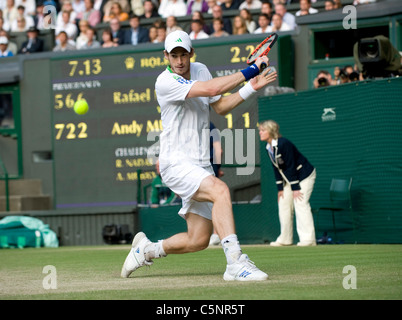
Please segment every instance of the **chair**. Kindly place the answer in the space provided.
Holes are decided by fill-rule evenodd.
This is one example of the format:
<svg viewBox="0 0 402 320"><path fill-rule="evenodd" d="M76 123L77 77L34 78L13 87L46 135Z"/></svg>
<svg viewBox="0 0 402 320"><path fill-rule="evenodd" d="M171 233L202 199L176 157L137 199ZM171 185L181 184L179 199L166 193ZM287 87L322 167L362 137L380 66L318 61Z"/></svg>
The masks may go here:
<svg viewBox="0 0 402 320"><path fill-rule="evenodd" d="M354 237L355 235L355 229L351 198L350 192L352 183L352 178L348 179L339 179L333 178L331 182L330 189L330 201L331 205L328 207L321 207L314 211L317 215L317 220L318 220L320 210L331 211L332 215L333 226L334 232L334 240L336 241L337 235L335 217L335 213L338 212L350 210L352 214L353 225Z"/></svg>

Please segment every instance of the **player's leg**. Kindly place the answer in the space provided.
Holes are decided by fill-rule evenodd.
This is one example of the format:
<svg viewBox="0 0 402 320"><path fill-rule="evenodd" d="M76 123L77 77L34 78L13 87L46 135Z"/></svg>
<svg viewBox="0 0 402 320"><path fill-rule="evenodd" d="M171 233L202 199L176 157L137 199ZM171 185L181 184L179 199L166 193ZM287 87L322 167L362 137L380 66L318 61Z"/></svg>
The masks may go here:
<svg viewBox="0 0 402 320"><path fill-rule="evenodd" d="M225 183L213 176L208 176L202 180L199 188L192 198L197 201L207 201L213 203L212 212L212 216L213 226L221 239L222 246L227 259L227 267L224 276L224 280L253 281L266 280L269 276L257 268L251 261L246 254L242 253L238 239L235 230L235 225L233 215L232 204L229 189Z"/></svg>
<svg viewBox="0 0 402 320"><path fill-rule="evenodd" d="M208 247L210 237L212 233L212 221L199 215L189 212L188 212L185 217L187 224L187 232L179 233L158 243L154 246L162 245L163 251L167 254L180 254L200 251ZM145 249L147 259L153 259L158 257L152 252L154 250L151 245Z"/></svg>
<svg viewBox="0 0 402 320"><path fill-rule="evenodd" d="M193 195L192 199L203 202L204 201L208 201L213 203L212 212L212 219L215 230L221 239L223 239L228 236L235 233L235 227L232 208L232 204L229 189L225 183L219 179L211 175L203 179L197 192Z"/></svg>
<svg viewBox="0 0 402 320"><path fill-rule="evenodd" d="M189 212L185 216L187 222L188 232L179 233L167 239L156 242L151 242L143 232L139 232L135 237L132 244L132 247L122 267L121 276L127 278L132 272L141 267L147 265L152 265L152 259L161 258L167 256L167 254L180 254L199 251L208 247L210 237L213 229L211 220L205 218L199 215Z"/></svg>

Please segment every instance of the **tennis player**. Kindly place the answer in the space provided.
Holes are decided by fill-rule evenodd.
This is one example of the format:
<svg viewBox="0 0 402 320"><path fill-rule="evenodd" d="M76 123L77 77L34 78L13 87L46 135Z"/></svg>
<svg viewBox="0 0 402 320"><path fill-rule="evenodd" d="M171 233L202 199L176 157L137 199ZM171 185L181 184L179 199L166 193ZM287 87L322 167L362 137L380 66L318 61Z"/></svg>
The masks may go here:
<svg viewBox="0 0 402 320"><path fill-rule="evenodd" d="M132 247L122 268L121 277L127 277L139 267L153 264L152 259L164 257L170 254L179 254L200 251L207 247L214 227L221 241L227 261L226 271L223 276L224 280L254 281L267 279L268 275L257 268L247 255L243 254L235 231L235 226L229 189L225 183L215 177L210 162L209 137L209 109L210 105L219 115L225 115L259 90L276 79L276 73L269 73L269 67L261 73L259 69L262 62L268 64L268 57L258 58L255 64L232 75L213 78L205 64L190 61L194 54L191 41L187 33L175 30L166 37L164 55L170 64L157 78L155 86L157 98L161 111L163 131L160 137L160 151L159 160L162 179L167 186L182 198L182 207L178 213L187 221L187 232L177 234L167 239L152 243L143 232L138 233L133 240ZM232 90L245 81L249 82L233 95L220 96Z"/></svg>

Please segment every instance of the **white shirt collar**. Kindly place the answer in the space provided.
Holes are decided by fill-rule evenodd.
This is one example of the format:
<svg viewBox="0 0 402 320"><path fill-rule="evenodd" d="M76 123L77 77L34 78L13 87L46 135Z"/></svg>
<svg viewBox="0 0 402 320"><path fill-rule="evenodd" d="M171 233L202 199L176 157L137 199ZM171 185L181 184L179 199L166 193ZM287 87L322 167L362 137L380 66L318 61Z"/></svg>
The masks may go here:
<svg viewBox="0 0 402 320"><path fill-rule="evenodd" d="M269 143L267 143L266 148L268 151L273 152L273 148L272 150L271 147L272 144L272 147L276 147L278 144L278 140L276 139L272 139L271 144L271 145Z"/></svg>

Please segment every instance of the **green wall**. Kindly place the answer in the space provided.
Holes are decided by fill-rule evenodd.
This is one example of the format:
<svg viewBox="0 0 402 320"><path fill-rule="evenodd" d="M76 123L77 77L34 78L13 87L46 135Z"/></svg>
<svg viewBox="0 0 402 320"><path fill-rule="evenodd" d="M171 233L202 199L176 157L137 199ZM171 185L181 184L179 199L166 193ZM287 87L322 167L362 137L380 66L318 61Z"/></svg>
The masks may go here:
<svg viewBox="0 0 402 320"><path fill-rule="evenodd" d="M402 78L353 83L310 91L259 98L259 120L273 119L280 124L282 134L295 143L298 148L317 169L317 178L311 201L312 208L329 205L329 187L332 178L353 178L351 191L353 212L338 213L336 217L337 231L337 240L343 243L401 243L402 239L402 161L402 115ZM261 180L262 202L255 204L234 204L233 208L237 232L241 243L261 243L274 241L279 233L279 226L277 204L277 191L272 166L265 152L261 152ZM162 239L186 230L185 221L177 215L179 206L155 208L140 208L140 228L153 240ZM322 211L319 216L319 221L314 215L317 239L326 231L333 237L331 213ZM266 143L260 143L260 147L263 151ZM324 112L328 107L335 112ZM352 229L354 224L356 228L356 234ZM293 242L298 240L296 233Z"/></svg>
<svg viewBox="0 0 402 320"><path fill-rule="evenodd" d="M317 179L311 201L313 208L329 204L329 189L331 178L353 177L351 194L355 222L350 213L337 214L338 241L353 242L353 221L357 228L356 241L366 243L400 243L402 239L402 199L400 195L402 190L402 151L401 147L402 129L402 78L380 80L354 83L292 94L263 98L259 100L259 120L273 119L280 124L282 135L294 142L298 148L317 169ZM276 187L274 182L273 171L267 155L261 152L261 179L263 198L263 203L268 208L270 219L277 219L276 198ZM324 230L332 231L332 221L329 215L320 214L320 230L316 230L319 237ZM324 114L327 107L334 111Z"/></svg>

